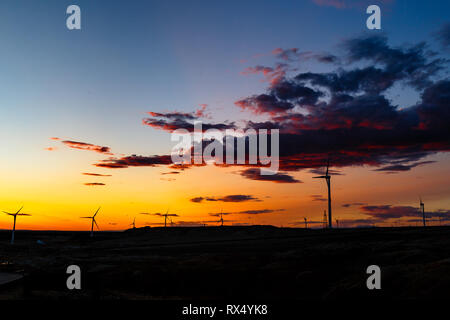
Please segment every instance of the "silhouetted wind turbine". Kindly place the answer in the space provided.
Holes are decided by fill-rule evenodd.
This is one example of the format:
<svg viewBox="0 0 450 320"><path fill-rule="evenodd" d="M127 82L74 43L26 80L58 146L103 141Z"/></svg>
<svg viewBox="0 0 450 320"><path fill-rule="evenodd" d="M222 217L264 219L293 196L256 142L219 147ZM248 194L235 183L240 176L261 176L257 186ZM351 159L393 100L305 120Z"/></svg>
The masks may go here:
<svg viewBox="0 0 450 320"><path fill-rule="evenodd" d="M170 226L173 227L174 223L172 218L170 218Z"/></svg>
<svg viewBox="0 0 450 320"><path fill-rule="evenodd" d="M87 219L91 219L91 230L90 237L93 237L93 231L94 223L97 228L99 231L99 228L96 222L95 218L100 209L100 206L92 217L89 216L85 217L79 217L82 218Z"/></svg>
<svg viewBox="0 0 450 320"><path fill-rule="evenodd" d="M307 219L308 218L304 217L305 229L307 229Z"/></svg>
<svg viewBox="0 0 450 320"><path fill-rule="evenodd" d="M329 174L329 158L328 160L326 170L326 172L324 176L318 176L313 178L318 178L325 179L327 184L328 190L328 227L331 228L332 228L332 220L331 201L331 190L330 183L331 177Z"/></svg>
<svg viewBox="0 0 450 320"><path fill-rule="evenodd" d="M221 209L220 218L219 223L220 221L222 228L224 223L223 216L223 209Z"/></svg>
<svg viewBox="0 0 450 320"><path fill-rule="evenodd" d="M129 225L134 227L133 228L133 229L137 228L135 226L135 222L136 218L134 216L133 222Z"/></svg>
<svg viewBox="0 0 450 320"><path fill-rule="evenodd" d="M336 225L338 229L339 227L339 221L340 220L336 219Z"/></svg>
<svg viewBox="0 0 450 320"><path fill-rule="evenodd" d="M169 216L168 211L169 213L169 208L164 215L161 215L165 217L164 227L168 226L167 225L167 217Z"/></svg>
<svg viewBox="0 0 450 320"><path fill-rule="evenodd" d="M21 209L22 211L23 205L16 213L12 213L4 211L2 212L6 213L6 214L14 217L14 220L12 232L11 244L14 244L15 229L16 225L16 220L17 216L31 216L30 214L20 213Z"/></svg>
<svg viewBox="0 0 450 320"><path fill-rule="evenodd" d="M426 227L426 222L425 213L424 204L421 199L420 197L420 210L422 211L423 219L423 226Z"/></svg>

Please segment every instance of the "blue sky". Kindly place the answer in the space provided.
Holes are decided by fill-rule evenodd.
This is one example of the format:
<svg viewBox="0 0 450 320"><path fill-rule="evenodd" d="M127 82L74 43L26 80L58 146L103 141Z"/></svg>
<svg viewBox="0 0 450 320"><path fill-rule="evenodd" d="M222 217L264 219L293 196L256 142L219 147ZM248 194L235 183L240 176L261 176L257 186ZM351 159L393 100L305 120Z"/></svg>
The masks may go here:
<svg viewBox="0 0 450 320"><path fill-rule="evenodd" d="M296 47L303 51L335 51L340 40L366 32L364 5L341 9L330 6L321 6L310 1L38 1L2 1L0 23L2 74L0 78L0 106L5 121L1 130L11 144L10 148L26 144L44 147L49 136L60 136L89 141L96 140L124 153L156 153L167 152L166 133L153 131L150 138L148 129L139 124L146 111L192 111L200 104L207 103L217 121L241 119L249 116L237 111L233 103L240 98L263 91L266 86L257 76L244 76L239 73L247 66L273 64L269 53L274 49ZM443 23L450 6L449 1L392 1L382 5L382 28L393 44L431 39L431 35ZM65 10L69 4L79 4L82 14L82 31L68 31L65 25ZM398 102L406 104L414 102L415 96L410 94ZM322 66L313 63L300 68L321 70Z"/></svg>

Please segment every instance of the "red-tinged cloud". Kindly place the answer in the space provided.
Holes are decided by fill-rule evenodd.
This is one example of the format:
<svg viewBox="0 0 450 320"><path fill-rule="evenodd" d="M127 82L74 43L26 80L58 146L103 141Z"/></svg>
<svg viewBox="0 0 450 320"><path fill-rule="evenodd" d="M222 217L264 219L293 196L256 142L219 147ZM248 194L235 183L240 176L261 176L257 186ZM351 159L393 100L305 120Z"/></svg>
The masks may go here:
<svg viewBox="0 0 450 320"><path fill-rule="evenodd" d="M192 202L196 203L200 203L204 201L211 201L232 202L236 202L257 201L257 202L262 201L257 198L251 195L226 195L228 196L218 197L195 197L189 200Z"/></svg>
<svg viewBox="0 0 450 320"><path fill-rule="evenodd" d="M48 147L43 150L45 150L50 151L54 151L58 149L55 147Z"/></svg>
<svg viewBox="0 0 450 320"><path fill-rule="evenodd" d="M105 186L105 185L104 183L100 183L95 182L91 183L84 183L84 185L89 186Z"/></svg>
<svg viewBox="0 0 450 320"><path fill-rule="evenodd" d="M260 65L253 67L249 67L242 71L241 74L246 75L257 74L261 74L264 76L265 80L269 82L271 86L274 86L284 79L286 73L289 69L287 64L283 63L278 63L274 68L261 66Z"/></svg>
<svg viewBox="0 0 450 320"><path fill-rule="evenodd" d="M112 155L112 154L109 147L101 146L83 142L69 140L60 141L63 143L63 144L71 148L82 150L85 150L92 151L104 154Z"/></svg>
<svg viewBox="0 0 450 320"><path fill-rule="evenodd" d="M276 183L302 183L302 181L298 180L291 176L285 173L277 173L270 175L263 175L261 174L261 170L258 168L250 168L243 170L240 172L241 176L251 180L266 181L268 181Z"/></svg>
<svg viewBox="0 0 450 320"><path fill-rule="evenodd" d="M285 172L323 168L329 158L332 168L367 165L381 172L404 172L421 165L431 164L423 159L438 152L450 152L450 81L446 75L448 71L448 61L437 54L430 54L425 43L407 46L391 47L384 35L370 35L345 40L341 45L344 54L336 60L347 62L345 66L329 72L303 72L288 76L284 74L280 80L270 84L265 92L251 95L236 102L239 108L265 116L264 122L248 121L245 129L280 129L279 149L280 153L279 166L281 173L274 178L281 182L296 182ZM142 120L146 125L171 132L180 128L193 132L193 122L199 117L194 113L152 113L152 117ZM110 168L126 168L132 166L146 166L165 165L173 167L170 156L156 156L150 157L130 156L103 160L96 166ZM403 86L416 91L420 96L420 101L409 107L395 105L386 93L395 86ZM246 179L268 181L254 170L262 166L258 164L247 164L239 164ZM303 53L293 50L278 49L274 53L281 59L293 60L295 54L300 58L316 57L314 53ZM203 124L203 130L234 128L234 123ZM268 74L276 70L262 67L257 67L246 72ZM182 169L189 168L193 164L184 164ZM201 144L205 146L210 142L203 140ZM246 141L246 150L250 150ZM204 201L218 201L214 199Z"/></svg>

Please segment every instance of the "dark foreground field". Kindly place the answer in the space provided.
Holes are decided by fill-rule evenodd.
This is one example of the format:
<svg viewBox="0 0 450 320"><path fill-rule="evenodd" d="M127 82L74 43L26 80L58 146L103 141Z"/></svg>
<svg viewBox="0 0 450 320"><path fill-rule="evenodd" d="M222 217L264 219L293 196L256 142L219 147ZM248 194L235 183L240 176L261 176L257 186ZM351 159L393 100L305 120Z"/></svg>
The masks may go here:
<svg viewBox="0 0 450 320"><path fill-rule="evenodd" d="M16 245L9 245L10 232L0 231L0 299L165 299L231 299L242 298L275 300L280 299L336 299L377 297L391 299L420 298L450 298L450 227L418 228L387 228L322 230L287 229L253 226L255 227L158 228L129 230L125 232L97 232L93 240L84 232L16 232ZM67 290L66 285L66 267L73 264L80 265L82 272L82 290ZM366 267L373 264L380 265L382 273L382 289L369 291L366 286ZM25 276L21 279L2 285L1 279L12 279L13 274ZM46 244L37 244L39 239Z"/></svg>

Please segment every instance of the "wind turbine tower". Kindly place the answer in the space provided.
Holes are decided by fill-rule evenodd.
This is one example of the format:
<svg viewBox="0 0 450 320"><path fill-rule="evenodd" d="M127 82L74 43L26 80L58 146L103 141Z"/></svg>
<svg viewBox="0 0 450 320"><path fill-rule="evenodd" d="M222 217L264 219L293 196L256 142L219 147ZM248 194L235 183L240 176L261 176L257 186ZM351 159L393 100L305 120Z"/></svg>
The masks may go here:
<svg viewBox="0 0 450 320"><path fill-rule="evenodd" d="M426 227L426 222L425 213L424 204L421 199L420 197L420 210L422 211L423 221L423 226Z"/></svg>
<svg viewBox="0 0 450 320"><path fill-rule="evenodd" d="M165 217L164 227L167 227L167 219L169 215L168 212L169 212L169 208L163 216Z"/></svg>
<svg viewBox="0 0 450 320"><path fill-rule="evenodd" d="M221 210L220 217L219 223L220 221L222 228L224 223L223 216L223 210Z"/></svg>
<svg viewBox="0 0 450 320"><path fill-rule="evenodd" d="M328 227L331 228L332 228L332 219L331 200L331 190L330 185L331 181L331 177L329 174L329 160L328 158L327 164L326 171L325 175L321 176L313 177L316 178L325 179L327 184L328 190Z"/></svg>
<svg viewBox="0 0 450 320"><path fill-rule="evenodd" d="M308 218L304 217L305 229L307 229L307 219Z"/></svg>
<svg viewBox="0 0 450 320"><path fill-rule="evenodd" d="M16 223L17 216L31 216L30 214L20 213L21 209L22 211L23 205L16 213L12 213L4 211L2 211L8 215L13 216L14 221L13 225L11 241L11 244L14 244L15 235L15 231Z"/></svg>
<svg viewBox="0 0 450 320"><path fill-rule="evenodd" d="M129 225L133 227L134 230L136 228L135 223L136 218L134 216L133 222Z"/></svg>
<svg viewBox="0 0 450 320"><path fill-rule="evenodd" d="M99 228L95 219L95 218L98 213L100 209L100 206L92 217L86 216L88 217L80 217L86 219L91 219L91 230L90 237L93 237L94 233L93 234L94 225L94 223L97 228L99 231Z"/></svg>
<svg viewBox="0 0 450 320"><path fill-rule="evenodd" d="M323 229L326 229L327 227L327 223L328 225L326 210L324 210L323 219Z"/></svg>

